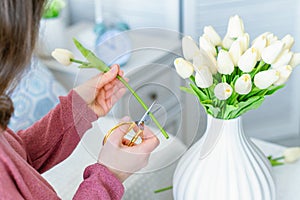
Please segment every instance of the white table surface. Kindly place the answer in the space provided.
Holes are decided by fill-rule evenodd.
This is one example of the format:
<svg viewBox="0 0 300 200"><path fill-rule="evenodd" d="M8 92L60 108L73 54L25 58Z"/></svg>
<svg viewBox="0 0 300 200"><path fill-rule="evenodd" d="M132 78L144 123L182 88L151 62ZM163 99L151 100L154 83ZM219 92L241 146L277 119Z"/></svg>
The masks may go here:
<svg viewBox="0 0 300 200"><path fill-rule="evenodd" d="M184 153L187 148L178 140L172 136L167 141L161 134L157 134L160 140L160 145L151 156L149 164L145 169L138 173L133 175L124 183L126 192L123 199L137 200L144 199L166 200L173 199L171 190L157 194L154 194L154 190L172 185L172 176L176 166L179 157ZM85 167L96 162L98 154L100 150L103 137L107 130L118 122L111 118L104 118L93 123L93 128L88 131L78 146L70 157L43 175L52 185L63 200L67 199L71 199L80 183L82 180L82 175ZM296 200L300 199L298 192L300 183L300 163L299 161L293 164L286 164L282 166L273 167L277 188L277 200ZM280 156L285 147L255 139L252 141L267 155Z"/></svg>

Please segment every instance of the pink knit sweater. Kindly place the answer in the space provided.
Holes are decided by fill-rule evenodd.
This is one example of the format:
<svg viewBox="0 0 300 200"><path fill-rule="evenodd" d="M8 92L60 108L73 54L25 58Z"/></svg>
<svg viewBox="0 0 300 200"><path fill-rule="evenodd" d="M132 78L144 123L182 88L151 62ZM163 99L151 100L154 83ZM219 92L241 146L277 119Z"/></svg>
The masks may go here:
<svg viewBox="0 0 300 200"><path fill-rule="evenodd" d="M58 105L43 118L28 129L14 133L9 129L4 132L0 133L0 199L11 200L25 199L30 200L59 199L56 193L51 186L40 174L48 170L68 157L79 142L85 131L91 128L91 122L97 119L96 115L87 107L85 102L81 98L75 91L71 91L68 96L60 98L60 104ZM86 168L83 175L84 180L80 185L73 199L99 199L103 200L116 199L121 199L124 192L123 184L105 167L96 163Z"/></svg>

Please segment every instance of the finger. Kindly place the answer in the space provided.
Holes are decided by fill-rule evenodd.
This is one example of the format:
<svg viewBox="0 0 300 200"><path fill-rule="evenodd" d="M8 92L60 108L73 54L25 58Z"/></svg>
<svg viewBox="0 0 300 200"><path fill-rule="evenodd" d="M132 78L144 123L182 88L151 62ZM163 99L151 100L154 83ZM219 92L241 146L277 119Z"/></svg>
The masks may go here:
<svg viewBox="0 0 300 200"><path fill-rule="evenodd" d="M103 74L98 84L97 85L98 88L100 88L107 84L108 83L115 79L119 72L119 65L113 65L109 71Z"/></svg>
<svg viewBox="0 0 300 200"><path fill-rule="evenodd" d="M108 141L109 141L114 144L118 145L122 145L122 141L123 141L125 135L127 134L130 127L130 124L125 124L121 126L114 130L114 131L108 139ZM120 123L123 123L130 122L130 118L129 117L125 117L121 119Z"/></svg>
<svg viewBox="0 0 300 200"><path fill-rule="evenodd" d="M141 143L138 145L141 151L145 153L149 153L153 151L159 144L160 143L159 140L150 129L146 126L144 128L143 134L141 135L142 139L142 143Z"/></svg>

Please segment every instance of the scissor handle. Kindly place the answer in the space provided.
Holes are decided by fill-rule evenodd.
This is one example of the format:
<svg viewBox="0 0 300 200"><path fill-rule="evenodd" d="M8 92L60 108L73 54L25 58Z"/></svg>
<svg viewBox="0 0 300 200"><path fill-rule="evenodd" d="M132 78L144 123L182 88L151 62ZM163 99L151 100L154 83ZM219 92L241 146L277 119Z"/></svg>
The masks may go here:
<svg viewBox="0 0 300 200"><path fill-rule="evenodd" d="M130 122L122 122L116 125L108 131L104 137L102 144L104 145L107 141L107 140L114 131L118 128L125 125L129 125L129 128L125 131L128 132L124 135L127 135L136 125L136 123L132 121ZM131 140L128 145L129 146L133 146L136 141L140 135L140 134L144 131L140 129L140 126L139 129L137 133L136 132L134 136Z"/></svg>

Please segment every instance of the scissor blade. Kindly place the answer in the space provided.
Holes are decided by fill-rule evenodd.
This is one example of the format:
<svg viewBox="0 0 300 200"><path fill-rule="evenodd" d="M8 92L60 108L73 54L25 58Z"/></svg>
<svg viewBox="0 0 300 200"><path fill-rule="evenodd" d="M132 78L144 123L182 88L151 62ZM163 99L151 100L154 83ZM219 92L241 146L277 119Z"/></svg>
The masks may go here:
<svg viewBox="0 0 300 200"><path fill-rule="evenodd" d="M142 124L145 120L147 116L156 102L157 101L154 101L147 110L142 117L138 122L137 126L138 124L138 126Z"/></svg>

